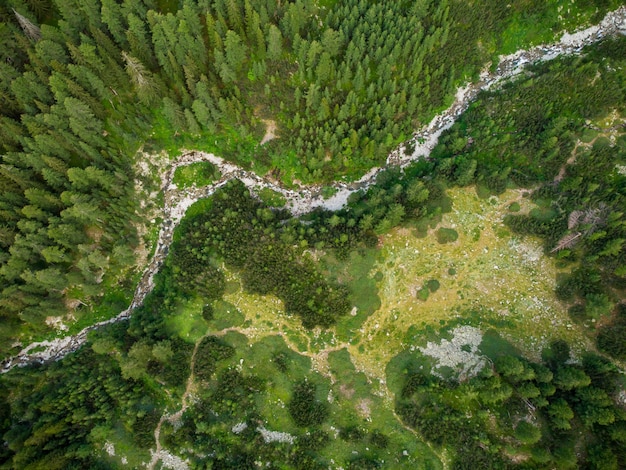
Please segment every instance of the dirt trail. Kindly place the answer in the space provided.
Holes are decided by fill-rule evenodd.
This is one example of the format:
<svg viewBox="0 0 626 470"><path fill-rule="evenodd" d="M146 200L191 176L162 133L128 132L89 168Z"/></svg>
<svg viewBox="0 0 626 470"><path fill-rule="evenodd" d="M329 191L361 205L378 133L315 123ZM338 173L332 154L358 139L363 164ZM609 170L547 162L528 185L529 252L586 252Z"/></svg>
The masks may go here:
<svg viewBox="0 0 626 470"><path fill-rule="evenodd" d="M239 179L254 193L264 188L269 188L283 195L287 201L286 206L296 217L320 207L329 210L337 210L343 207L351 194L359 190L368 188L375 183L377 174L384 168L374 168L357 181L350 183L337 182L332 185L337 191L331 198L323 199L320 185L304 187L297 191L289 189L230 163L214 155L201 152L188 152L175 162L163 178L163 187L165 191L165 205L163 211L163 222L158 238L156 250L139 283L130 306L116 317L88 327L75 335L49 341L35 342L22 349L17 355L3 360L0 364L0 373L5 373L14 367L57 360L76 350L85 343L89 332L104 325L127 319L135 308L142 304L146 296L154 287L154 276L160 268L168 252L175 228L188 208L197 200L209 196L233 178ZM451 106L433 119L428 125L416 132L407 145L403 145L389 155L385 166L396 165L403 167L418 159L427 157L436 145L441 134L465 111L481 90L487 90L521 73L524 65L535 62L551 60L561 55L579 54L584 46L598 41L604 37L615 34L626 34L626 7L622 7L608 14L601 23L573 34L565 33L558 43L538 46L501 57L498 65L492 73L487 67L481 74L478 82L469 84L459 89ZM216 165L222 174L222 178L211 186L178 190L171 184L176 167L207 160Z"/></svg>
<svg viewBox="0 0 626 470"><path fill-rule="evenodd" d="M181 398L181 407L175 412L170 414L166 412L162 415L154 431L155 444L156 450L151 452L152 457L150 462L146 466L149 470L153 470L160 460L163 468L171 468L175 470L187 470L188 466L187 462L172 454L162 446L160 439L160 433L163 423L167 421L171 423L176 429L181 423L182 416L189 406L190 397L195 385L195 360L199 346L204 339L209 336L209 331L196 341L190 361L190 374L188 378L185 390Z"/></svg>

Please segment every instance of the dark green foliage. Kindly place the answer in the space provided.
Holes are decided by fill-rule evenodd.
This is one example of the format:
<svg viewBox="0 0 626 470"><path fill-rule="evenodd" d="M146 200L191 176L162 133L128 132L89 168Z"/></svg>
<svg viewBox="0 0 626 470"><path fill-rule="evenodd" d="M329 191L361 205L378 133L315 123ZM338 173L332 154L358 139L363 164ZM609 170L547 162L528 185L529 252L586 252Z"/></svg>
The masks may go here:
<svg viewBox="0 0 626 470"><path fill-rule="evenodd" d="M390 441L389 437L377 430L374 430L369 437L371 444L379 448L384 449L388 447Z"/></svg>
<svg viewBox="0 0 626 470"><path fill-rule="evenodd" d="M555 385L560 389L568 391L577 388L584 387L590 384L591 380L583 371L577 368L568 366L561 366L556 371L554 381Z"/></svg>
<svg viewBox="0 0 626 470"><path fill-rule="evenodd" d="M194 373L201 380L209 380L215 371L217 362L230 357L234 354L234 349L215 336L208 336L199 344L196 354L196 359Z"/></svg>
<svg viewBox="0 0 626 470"><path fill-rule="evenodd" d="M589 464L589 468L596 469L617 470L619 467L618 458L610 447L601 444L597 444L589 449L588 460Z"/></svg>
<svg viewBox="0 0 626 470"><path fill-rule="evenodd" d="M525 421L521 421L515 429L515 437L521 442L526 445L531 445L536 443L540 440L541 436L541 432L539 428Z"/></svg>
<svg viewBox="0 0 626 470"><path fill-rule="evenodd" d="M216 382L216 386L211 392L211 406L214 411L219 414L223 414L227 413L233 416L252 416L256 407L255 400L255 395L263 391L264 385L262 381L257 377L253 375L249 376L245 376L236 370L232 369L226 369L219 373Z"/></svg>
<svg viewBox="0 0 626 470"><path fill-rule="evenodd" d="M133 249L139 245L135 227L137 202L134 196L132 158L139 144L137 137L147 131L148 123L141 106L133 107L129 85L115 79L116 73L123 73L117 60L121 51L101 31L99 2L76 8L33 0L13 5L31 22L43 21L40 41L23 41L23 32L4 22L0 27L0 42L4 43L10 36L13 47L3 46L3 65L0 77L2 154L0 182L3 189L0 220L2 226L0 272L3 287L0 302L7 323L2 330L2 345L11 344L9 338L22 331L40 333L45 330L44 322L46 315L61 315L67 312L65 301L79 298L84 305L92 303L110 286L111 280L127 275L127 268L133 261ZM3 20L16 17L8 7L2 14ZM68 22L61 27L54 27L61 16ZM81 41L78 36L79 30L87 34Z"/></svg>
<svg viewBox="0 0 626 470"><path fill-rule="evenodd" d="M262 294L275 294L283 300L287 312L299 315L305 327L311 328L317 325L327 327L334 323L336 317L345 314L349 309L345 288L338 285L333 285L323 278L312 261L301 256L299 249L283 241L290 234L283 234L282 225L276 214L252 198L241 182L231 182L215 194L208 209L187 219L177 234L178 241L172 250L172 256L168 262L176 287L186 293L196 292L206 298L218 298L224 290L223 274L212 266L212 258L216 255L223 259L232 267L241 271L244 287L249 291Z"/></svg>
<svg viewBox="0 0 626 470"><path fill-rule="evenodd" d="M212 305L207 304L203 306L202 311L202 316L206 321L210 321L213 320L214 316L214 310Z"/></svg>
<svg viewBox="0 0 626 470"><path fill-rule="evenodd" d="M197 294L208 300L217 299L221 297L225 289L225 282L223 274L219 269L213 266L211 260L186 240L181 240L172 247L172 255L168 258L168 262L167 266L171 272L170 279L177 290L184 294Z"/></svg>
<svg viewBox="0 0 626 470"><path fill-rule="evenodd" d="M437 241L441 244L450 243L456 241L458 238L458 233L453 229L443 227L438 229L436 233Z"/></svg>
<svg viewBox="0 0 626 470"><path fill-rule="evenodd" d="M436 292L440 287L440 283L439 281L435 279L430 279L426 284L427 287L430 291L432 293Z"/></svg>
<svg viewBox="0 0 626 470"><path fill-rule="evenodd" d="M160 414L152 392L138 387L136 381L124 381L115 362L106 356L96 356L88 348L60 362L38 371L36 375L29 371L13 373L4 379L11 385L15 399L11 401L11 429L5 436L14 454L10 460L10 468L24 468L56 461L62 467L69 468L73 465L92 467L93 462L89 453L83 451L90 441L90 432L98 425L124 425L131 429L137 446L149 446L153 431Z"/></svg>
<svg viewBox="0 0 626 470"><path fill-rule="evenodd" d="M288 359L287 355L281 352L282 353L278 353L273 356L272 361L280 372L286 373L288 370Z"/></svg>
<svg viewBox="0 0 626 470"><path fill-rule="evenodd" d="M423 287L418 291L416 293L417 298L423 301L429 300L428 299L430 293L430 289L429 291L428 287Z"/></svg>
<svg viewBox="0 0 626 470"><path fill-rule="evenodd" d="M291 417L298 426L302 427L306 427L318 425L324 422L328 416L328 405L316 399L316 385L308 380L304 380L295 384L293 389L291 401L288 403L287 408Z"/></svg>
<svg viewBox="0 0 626 470"><path fill-rule="evenodd" d="M564 363L570 359L570 349L568 343L563 340L554 340L549 346L542 351L542 358L543 360L553 372L557 369Z"/></svg>
<svg viewBox="0 0 626 470"><path fill-rule="evenodd" d="M324 431L320 429L315 429L310 432L299 438L299 447L306 450L311 451L321 450L329 443L331 439L329 435Z"/></svg>
<svg viewBox="0 0 626 470"><path fill-rule="evenodd" d="M589 465L593 468L595 459L623 463L623 453L617 451L626 435L622 421L623 413L610 397L619 389L615 367L597 355L584 355L583 368L562 363L569 358L569 350L557 341L543 356L551 357L555 375L544 365L530 362L521 357L502 355L495 358L495 371L488 368L467 382L446 382L420 372L406 375L401 393L397 397L396 410L404 421L434 443L455 450L454 468L466 468L468 462L480 462L483 468L505 468L512 465L502 450L506 445L508 456L513 452L530 452L534 461L544 465L550 464L560 468ZM602 434L604 450L600 451L593 436ZM588 449L589 455L573 452L576 447ZM594 377L595 383L591 383L587 372ZM519 442L515 447L511 443L513 438ZM584 428L593 434L578 431ZM555 357L563 360L557 363Z"/></svg>
<svg viewBox="0 0 626 470"><path fill-rule="evenodd" d="M170 386L183 386L188 377L190 372L189 365L193 350L193 346L179 338L170 338L171 348L173 353L170 359L157 365L155 364L149 364L149 372L159 376L164 382Z"/></svg>
<svg viewBox="0 0 626 470"><path fill-rule="evenodd" d="M343 439L347 441L352 441L357 442L361 441L366 437L366 433L364 429L357 425L353 425L340 429L339 436Z"/></svg>
<svg viewBox="0 0 626 470"><path fill-rule="evenodd" d="M611 322L604 325L598 330L597 342L598 348L602 351L617 359L626 360L626 304L619 304L615 317Z"/></svg>
<svg viewBox="0 0 626 470"><path fill-rule="evenodd" d="M348 469L353 470L375 470L381 467L381 462L374 459L362 456L364 457L358 457L350 461L348 465Z"/></svg>

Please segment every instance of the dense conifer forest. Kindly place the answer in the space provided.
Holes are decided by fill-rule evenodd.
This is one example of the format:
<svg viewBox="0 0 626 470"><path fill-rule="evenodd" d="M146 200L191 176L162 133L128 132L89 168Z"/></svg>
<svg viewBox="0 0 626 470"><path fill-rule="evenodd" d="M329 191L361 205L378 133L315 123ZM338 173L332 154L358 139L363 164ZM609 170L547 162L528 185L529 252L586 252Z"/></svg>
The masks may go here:
<svg viewBox="0 0 626 470"><path fill-rule="evenodd" d="M296 219L271 194L256 196L241 181L231 180L187 210L150 294L129 319L91 332L87 346L54 363L14 369L0 377L0 468L478 468L621 468L626 466L626 410L623 372L626 359L626 38L617 35L585 48L581 54L531 65L516 79L481 95L443 136L429 158L381 172L372 188L354 193L344 208L334 212L318 210ZM561 2L483 0L479 1L251 0L9 0L0 5L0 351L7 358L35 339L51 338L50 317L85 326L128 308L141 270L137 260L150 224L146 195L161 188L137 170L145 155L164 152L174 161L182 149L206 150L286 186L354 179L385 162L387 155L451 102L458 85L476 79L483 68L497 65L498 55L554 39L562 30L597 22L622 3L616 0ZM516 348L515 337L485 336L479 348L486 365L473 376L428 373L432 364L415 351L430 341L445 339L481 312L454 311L437 325L396 325L401 334L390 362L379 362L375 374L358 364L356 353L365 351L360 302L374 298L366 317L377 314L384 265L361 275L332 269L382 255L386 236L399 229L446 244L458 243L460 228L437 226L455 208L447 190L459 187L489 201L511 189L525 188L532 210L519 212L512 205L500 232L512 237L536 237L558 270L556 294L589 350L582 353L556 335L535 352ZM174 176L180 187L209 184L221 175L207 164ZM415 304L426 305L442 284L431 278L415 294ZM266 120L276 121L278 137L260 146Z"/></svg>

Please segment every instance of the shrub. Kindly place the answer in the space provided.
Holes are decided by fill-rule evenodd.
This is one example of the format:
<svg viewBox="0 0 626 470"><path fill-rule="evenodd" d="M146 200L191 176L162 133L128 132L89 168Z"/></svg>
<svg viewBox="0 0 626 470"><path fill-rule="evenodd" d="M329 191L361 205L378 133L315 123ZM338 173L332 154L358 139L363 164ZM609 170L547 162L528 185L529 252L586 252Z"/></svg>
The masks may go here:
<svg viewBox="0 0 626 470"><path fill-rule="evenodd" d="M535 444L537 442L541 439L541 430L537 427L525 421L521 421L518 425L515 430L515 436L518 440L524 444L529 445Z"/></svg>
<svg viewBox="0 0 626 470"><path fill-rule="evenodd" d="M296 424L301 427L311 426L320 424L325 421L329 413L327 405L315 399L316 386L307 380L303 380L295 385L293 392L292 399L288 405L288 410L290 415Z"/></svg>
<svg viewBox="0 0 626 470"><path fill-rule="evenodd" d="M432 293L436 292L440 287L440 283L439 281L435 279L430 279L426 284L427 287L430 291Z"/></svg>
<svg viewBox="0 0 626 470"><path fill-rule="evenodd" d="M213 320L214 316L214 310L212 305L205 305L202 310L202 316L206 321L210 321Z"/></svg>
<svg viewBox="0 0 626 470"><path fill-rule="evenodd" d="M437 240L440 244L455 242L458 238L458 233L453 229L447 228L439 228L436 234Z"/></svg>
<svg viewBox="0 0 626 470"><path fill-rule="evenodd" d="M428 288L427 287L423 287L423 288L418 291L417 291L416 295L419 300L425 301L428 299L430 292Z"/></svg>

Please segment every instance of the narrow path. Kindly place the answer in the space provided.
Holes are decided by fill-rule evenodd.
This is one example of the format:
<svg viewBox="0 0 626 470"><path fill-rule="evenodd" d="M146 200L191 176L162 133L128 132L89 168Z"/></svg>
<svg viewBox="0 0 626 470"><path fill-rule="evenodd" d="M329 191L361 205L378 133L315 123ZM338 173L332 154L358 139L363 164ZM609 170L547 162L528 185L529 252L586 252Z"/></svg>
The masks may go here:
<svg viewBox="0 0 626 470"><path fill-rule="evenodd" d="M176 412L172 413L164 412L159 421L154 431L155 445L156 450L151 452L152 456L151 460L146 466L149 470L153 470L158 462L162 461L164 468L171 468L175 470L186 470L188 467L187 463L178 457L173 455L162 446L160 439L160 434L163 423L167 421L171 423L175 428L181 424L182 416L189 406L190 397L195 385L195 362L198 349L201 342L211 333L207 332L200 338L196 341L190 361L190 371L185 390L181 398L181 406Z"/></svg>
<svg viewBox="0 0 626 470"><path fill-rule="evenodd" d="M401 146L389 155L384 168L374 168L357 181L350 183L337 182L332 185L337 191L330 199L323 199L319 185L302 188L298 191L288 189L228 162L214 155L201 152L189 152L181 157L166 173L163 184L165 191L164 221L159 234L155 254L146 268L129 307L114 318L88 327L75 335L49 341L35 342L22 349L16 356L7 358L0 363L0 373L5 373L15 367L57 360L76 350L85 343L89 332L104 325L127 319L135 308L142 304L146 296L154 287L154 276L160 268L171 244L174 230L189 206L199 199L209 196L233 178L240 179L253 193L266 187L282 194L287 201L286 206L296 217L318 208L337 210L345 206L350 195L359 190L365 190L375 183L377 174L388 166L395 165L403 167L418 159L427 157L436 145L441 134L452 126L456 119L465 111L481 90L487 90L521 73L525 65L534 62L551 60L561 55L579 54L584 46L598 41L607 36L615 34L626 34L626 5L606 15L601 23L573 34L565 33L558 43L538 46L501 57L498 65L492 73L487 67L481 74L478 82L459 88L451 106L433 119L428 125L416 132L408 144ZM192 188L181 191L172 186L173 173L177 167L201 161L208 161L216 165L223 175L217 183L203 188Z"/></svg>

